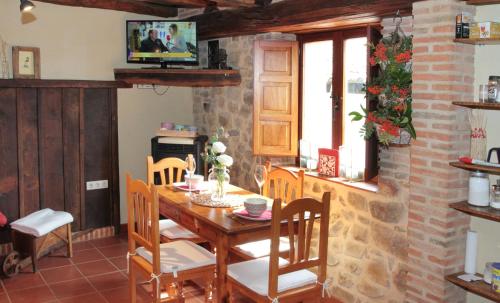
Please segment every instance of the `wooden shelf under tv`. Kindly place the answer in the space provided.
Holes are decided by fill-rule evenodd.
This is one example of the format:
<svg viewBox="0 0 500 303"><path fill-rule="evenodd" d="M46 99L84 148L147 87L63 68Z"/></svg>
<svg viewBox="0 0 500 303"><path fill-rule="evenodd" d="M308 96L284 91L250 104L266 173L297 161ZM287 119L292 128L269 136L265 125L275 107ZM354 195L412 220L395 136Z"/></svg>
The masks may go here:
<svg viewBox="0 0 500 303"><path fill-rule="evenodd" d="M473 164L468 164L457 161L455 162L450 162L449 165L458 168L471 171L479 171L491 174L500 175L500 168L498 167L494 167L481 165Z"/></svg>
<svg viewBox="0 0 500 303"><path fill-rule="evenodd" d="M453 40L455 41L453 42L459 43L477 45L499 45L500 43L500 38L473 38L475 39L469 38L457 38Z"/></svg>
<svg viewBox="0 0 500 303"><path fill-rule="evenodd" d="M500 0L468 0L467 3L467 4L472 5L485 5L496 4L500 4Z"/></svg>
<svg viewBox="0 0 500 303"><path fill-rule="evenodd" d="M143 69L114 69L115 79L131 84L151 84L167 86L196 87L211 87L234 86L240 85L241 81L241 76L238 70L199 69L172 69L150 68Z"/></svg>
<svg viewBox="0 0 500 303"><path fill-rule="evenodd" d="M458 276L465 274L462 272L446 276L446 280L464 289L469 292L473 293L487 299L491 300L495 302L500 302L500 293L495 292L491 289L491 285L488 284L481 280L472 282L467 282L458 278ZM475 275L483 277L481 276L483 275L477 274Z"/></svg>
<svg viewBox="0 0 500 303"><path fill-rule="evenodd" d="M454 101L456 102L451 102L455 105L469 108L474 109L494 110L500 110L500 103L489 103L469 102L462 102Z"/></svg>
<svg viewBox="0 0 500 303"><path fill-rule="evenodd" d="M469 215L485 219L493 221L500 222L500 210L495 209L491 207L479 207L468 204L467 201L462 201L464 202L453 203L449 205L449 207Z"/></svg>

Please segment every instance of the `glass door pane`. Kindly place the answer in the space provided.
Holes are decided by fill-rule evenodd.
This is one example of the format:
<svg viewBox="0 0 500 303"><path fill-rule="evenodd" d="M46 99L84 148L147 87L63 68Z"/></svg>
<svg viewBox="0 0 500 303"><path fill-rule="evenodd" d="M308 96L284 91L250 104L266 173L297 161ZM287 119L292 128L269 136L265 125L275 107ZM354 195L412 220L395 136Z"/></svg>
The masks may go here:
<svg viewBox="0 0 500 303"><path fill-rule="evenodd" d="M308 158L313 158L312 162L317 161L318 153L318 148L332 148L332 101L331 97L332 83L333 59L333 40L327 40L325 41L320 41L304 43L303 50L302 108L302 131L301 152L301 166L305 166L303 162ZM314 168L314 162L309 165Z"/></svg>
<svg viewBox="0 0 500 303"><path fill-rule="evenodd" d="M360 111L362 106L366 109L366 103L365 94L362 89L366 82L367 74L367 37L347 39L344 41L343 76L343 111L342 115L343 119L343 145L347 147L351 152L352 166L352 179L363 179L365 167L366 143L360 132L365 120L357 121L351 121L350 112L355 111Z"/></svg>

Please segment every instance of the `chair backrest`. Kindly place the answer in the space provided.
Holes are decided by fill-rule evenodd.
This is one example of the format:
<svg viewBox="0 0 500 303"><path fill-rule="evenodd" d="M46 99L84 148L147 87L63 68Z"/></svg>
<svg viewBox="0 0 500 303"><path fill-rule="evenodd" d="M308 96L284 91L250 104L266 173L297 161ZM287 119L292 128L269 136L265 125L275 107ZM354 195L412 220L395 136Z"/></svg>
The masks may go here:
<svg viewBox="0 0 500 303"><path fill-rule="evenodd" d="M187 167L187 163L183 160L173 157L165 158L155 163L154 164L152 156L147 156L147 166L148 170L147 181L149 185L154 184L154 179L155 173L159 173L161 180L161 184L155 184L158 185L167 185L171 184L175 182L180 182L182 177L183 172ZM166 179L168 175L168 180Z"/></svg>
<svg viewBox="0 0 500 303"><path fill-rule="evenodd" d="M160 252L159 248L160 244L159 229L159 203L157 191L154 185L147 186L142 180L134 180L128 173L126 177L127 203L128 209L128 237L129 253L134 254L138 245L143 247L152 252L153 259L153 272L160 274Z"/></svg>
<svg viewBox="0 0 500 303"><path fill-rule="evenodd" d="M289 202L293 199L298 199L303 197L304 170L300 170L297 174L285 169L279 168L272 169L271 163L268 160L266 163L267 174L267 178L263 188L263 195L267 197L275 199L279 199L285 204Z"/></svg>
<svg viewBox="0 0 500 303"><path fill-rule="evenodd" d="M269 294L272 299L278 297L277 289L278 287L278 276L284 274L314 267L318 267L318 282L324 283L326 278L327 255L330 201L330 192L325 192L322 198L322 202L309 198L298 199L289 203L282 208L280 199L273 202L271 230L271 246L269 278ZM279 267L279 258L280 254L279 250L281 231L281 227L284 221L287 225L290 245L288 264L284 266ZM318 214L320 215L320 227L318 257L311 258L311 241L313 234L314 225Z"/></svg>

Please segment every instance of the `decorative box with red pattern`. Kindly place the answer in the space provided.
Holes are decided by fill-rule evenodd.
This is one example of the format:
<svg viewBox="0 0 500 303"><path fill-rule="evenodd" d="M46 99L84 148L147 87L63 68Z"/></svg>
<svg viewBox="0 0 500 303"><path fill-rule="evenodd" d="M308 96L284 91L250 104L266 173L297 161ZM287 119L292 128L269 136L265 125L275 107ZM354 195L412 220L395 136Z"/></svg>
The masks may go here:
<svg viewBox="0 0 500 303"><path fill-rule="evenodd" d="M318 171L319 174L331 177L338 177L339 173L339 155L338 150L321 148L317 151L319 152Z"/></svg>

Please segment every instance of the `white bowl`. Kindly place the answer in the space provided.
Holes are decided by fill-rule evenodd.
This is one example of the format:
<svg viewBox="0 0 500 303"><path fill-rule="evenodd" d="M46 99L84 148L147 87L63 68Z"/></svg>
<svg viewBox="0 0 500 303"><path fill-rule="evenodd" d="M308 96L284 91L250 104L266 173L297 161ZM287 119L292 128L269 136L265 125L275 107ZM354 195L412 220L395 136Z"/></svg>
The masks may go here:
<svg viewBox="0 0 500 303"><path fill-rule="evenodd" d="M249 215L255 217L259 217L267 208L267 200L260 198L249 198L244 201L244 205Z"/></svg>
<svg viewBox="0 0 500 303"><path fill-rule="evenodd" d="M190 177L186 173L185 178L186 185L192 184L191 185L191 187L195 189L204 181L204 176L202 175L196 175L196 174Z"/></svg>

